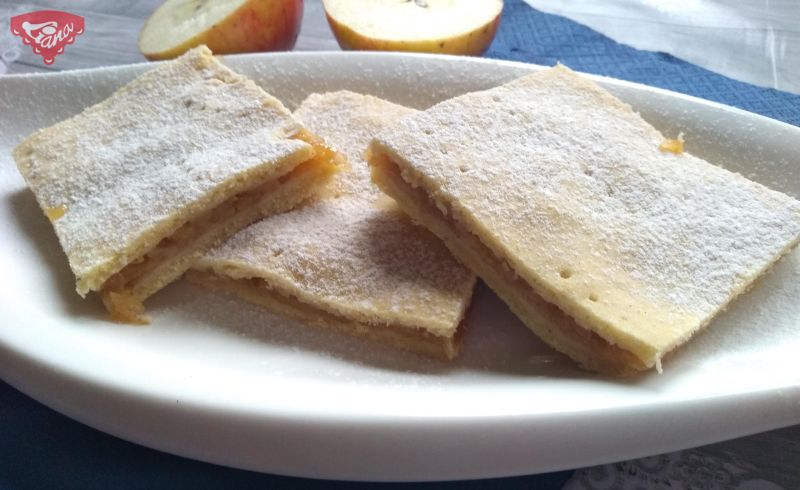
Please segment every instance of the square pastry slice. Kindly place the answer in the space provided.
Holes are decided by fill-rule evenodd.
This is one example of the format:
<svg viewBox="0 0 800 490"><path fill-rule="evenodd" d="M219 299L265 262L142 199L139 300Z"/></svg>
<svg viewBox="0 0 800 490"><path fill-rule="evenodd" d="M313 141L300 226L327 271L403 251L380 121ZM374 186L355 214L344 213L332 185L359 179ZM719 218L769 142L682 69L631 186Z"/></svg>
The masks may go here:
<svg viewBox="0 0 800 490"><path fill-rule="evenodd" d="M371 144L370 159L374 181L410 215L440 237L454 254L487 282L532 331L588 369L621 375L657 367L664 355L688 339L797 243L800 233L800 202L686 153L662 151L665 138L626 105L590 81L561 66L485 91L467 94L439 104L381 133Z"/></svg>
<svg viewBox="0 0 800 490"><path fill-rule="evenodd" d="M352 169L338 173L318 199L287 213L267 218L238 233L198 261L188 275L189 279L213 288L232 291L271 310L321 326L335 329L434 357L449 359L457 356L461 327L476 278L469 270L458 264L437 238L425 229L414 224L372 183L363 152L374 133L414 111L373 97L347 92L310 95L294 115L348 158Z"/></svg>
<svg viewBox="0 0 800 490"><path fill-rule="evenodd" d="M335 155L297 121L281 103L248 80L220 64L204 46L146 72L102 102L69 119L32 134L15 149L14 154L19 170L54 227L77 281L77 292L84 297L89 291L98 291L115 321L144 322L142 301L181 275L203 250L262 216L289 209L308 196L336 170Z"/></svg>

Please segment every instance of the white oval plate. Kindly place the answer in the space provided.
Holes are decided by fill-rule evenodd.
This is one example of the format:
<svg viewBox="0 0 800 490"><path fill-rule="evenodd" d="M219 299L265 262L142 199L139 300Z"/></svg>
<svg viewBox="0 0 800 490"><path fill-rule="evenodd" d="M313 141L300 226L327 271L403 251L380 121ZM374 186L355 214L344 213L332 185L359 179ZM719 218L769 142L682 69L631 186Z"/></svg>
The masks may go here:
<svg viewBox="0 0 800 490"><path fill-rule="evenodd" d="M73 279L52 230L18 175L8 152L26 134L79 112L149 67L132 66L0 79L0 376L17 388L66 415L104 431L147 446L201 460L248 469L310 477L368 480L461 479L542 472L609 462L705 444L800 422L800 308L800 254L794 252L698 337L665 362L665 374L650 373L633 380L619 381L583 372L539 342L482 286L477 292L462 357L451 364L430 361L300 325L231 298L209 294L182 283L172 285L148 302L154 324L140 328L107 323L96 297L83 301L74 292ZM482 59L373 53L290 53L227 57L225 63L248 75L293 108L310 92L348 88L419 108L466 91L486 88L540 68L536 66ZM794 196L800 196L800 129L728 107L627 82L597 79L669 136L684 131L690 151Z"/></svg>

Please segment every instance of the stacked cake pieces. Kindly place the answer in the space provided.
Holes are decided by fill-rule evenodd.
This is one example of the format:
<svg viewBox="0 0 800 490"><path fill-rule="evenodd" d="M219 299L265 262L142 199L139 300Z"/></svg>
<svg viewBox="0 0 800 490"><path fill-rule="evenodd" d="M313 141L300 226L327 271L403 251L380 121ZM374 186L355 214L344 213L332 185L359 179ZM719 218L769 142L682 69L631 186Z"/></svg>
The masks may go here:
<svg viewBox="0 0 800 490"><path fill-rule="evenodd" d="M276 100L249 80L225 68L203 46L145 73L103 102L70 119L32 134L14 152L18 167L56 231L77 280L78 293L98 292L116 321L144 322L142 301L192 267L189 278L212 289L230 291L279 313L438 358L451 359L458 354L460 332L477 274L498 293L532 331L588 369L621 376L659 366L663 357L703 327L800 240L800 202L680 151L627 106L591 82L559 66L486 91L466 94L419 112L368 96L344 92L311 95L293 116Z"/></svg>
<svg viewBox="0 0 800 490"><path fill-rule="evenodd" d="M441 238L454 255L486 281L535 334L585 367L613 374L624 374L659 366L662 357L695 333L799 241L800 229L800 202L688 154L661 152L664 137L624 104L599 87L561 66L489 90L459 96L405 119L373 140L369 157L374 179L406 212Z"/></svg>
<svg viewBox="0 0 800 490"><path fill-rule="evenodd" d="M415 111L372 97L346 92L311 95L294 115L348 158L351 168L337 174L322 195L311 203L286 213L267 218L238 233L197 262L189 277L208 287L233 291L245 298L275 311L319 325L378 340L401 348L451 360L458 353L458 331L471 297L475 276L458 264L434 235L413 223L372 183L363 153L373 135Z"/></svg>
<svg viewBox="0 0 800 490"><path fill-rule="evenodd" d="M13 151L20 171L53 225L75 275L78 293L99 292L112 316L119 321L144 322L142 301L181 275L205 249L262 216L290 209L306 198L336 170L335 154L320 144L315 136L298 123L281 103L248 80L218 63L204 46L144 74L103 101L72 118L32 134Z"/></svg>

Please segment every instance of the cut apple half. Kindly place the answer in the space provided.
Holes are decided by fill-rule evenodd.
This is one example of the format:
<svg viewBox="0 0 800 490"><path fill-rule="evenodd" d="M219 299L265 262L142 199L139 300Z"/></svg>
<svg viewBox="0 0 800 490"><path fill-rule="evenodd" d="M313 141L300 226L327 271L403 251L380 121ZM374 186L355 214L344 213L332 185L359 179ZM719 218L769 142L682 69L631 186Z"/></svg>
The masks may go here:
<svg viewBox="0 0 800 490"><path fill-rule="evenodd" d="M363 0L358 2L350 0L323 0L328 21L337 40L343 49L394 51L409 51L469 55L481 55L487 50L497 31L503 6L502 0Z"/></svg>
<svg viewBox="0 0 800 490"><path fill-rule="evenodd" d="M139 48L146 58L153 60L175 58L196 45L205 44L216 54L248 52L289 50L293 48L299 33L303 10L303 0L167 0L154 12L145 24L140 34Z"/></svg>

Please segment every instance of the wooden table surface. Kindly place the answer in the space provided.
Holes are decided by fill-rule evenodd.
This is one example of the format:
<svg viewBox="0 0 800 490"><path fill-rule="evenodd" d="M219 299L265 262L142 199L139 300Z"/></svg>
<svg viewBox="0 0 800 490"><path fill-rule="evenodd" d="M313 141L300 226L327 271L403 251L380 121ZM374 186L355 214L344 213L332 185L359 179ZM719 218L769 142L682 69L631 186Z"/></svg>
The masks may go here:
<svg viewBox="0 0 800 490"><path fill-rule="evenodd" d="M8 73L55 71L142 62L146 61L137 48L138 36L142 26L151 13L161 4L163 0L37 0L33 3L5 0L0 0L0 21L11 15L37 10L48 9L63 10L85 17L85 33L78 37L74 44L66 47L65 52L57 57L53 65L45 65L40 56L36 55L27 46L23 47L21 58L10 66ZM340 50L325 19L321 0L305 0L303 23L295 50Z"/></svg>

